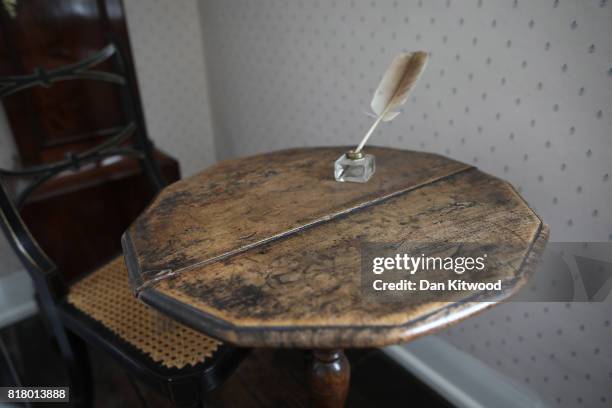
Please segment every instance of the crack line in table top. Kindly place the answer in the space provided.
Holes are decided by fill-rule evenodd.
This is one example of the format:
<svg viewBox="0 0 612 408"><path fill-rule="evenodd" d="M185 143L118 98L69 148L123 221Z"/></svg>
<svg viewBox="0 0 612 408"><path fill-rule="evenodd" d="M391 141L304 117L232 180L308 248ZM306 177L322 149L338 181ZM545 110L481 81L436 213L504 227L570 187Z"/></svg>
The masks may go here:
<svg viewBox="0 0 612 408"><path fill-rule="evenodd" d="M288 238L298 233L317 226L372 206L380 204L390 199L406 193L412 192L421 188L453 177L463 173L478 169L473 166L466 165L465 167L455 171L406 188L403 188L372 200L361 203L344 210L339 211L319 218L315 220L241 247L209 258L175 270L169 269L161 269L151 278L145 281L143 280L142 275L154 271L148 270L141 273L137 258L137 251L131 240L129 230L124 234L134 254L127 253L125 257L130 257L133 255L135 262L128 262L128 270L130 275L135 274L133 282L139 285L133 289L136 295L141 291L158 283L164 280L175 277L186 271L230 258L236 255L280 239ZM137 266L134 272L134 266Z"/></svg>

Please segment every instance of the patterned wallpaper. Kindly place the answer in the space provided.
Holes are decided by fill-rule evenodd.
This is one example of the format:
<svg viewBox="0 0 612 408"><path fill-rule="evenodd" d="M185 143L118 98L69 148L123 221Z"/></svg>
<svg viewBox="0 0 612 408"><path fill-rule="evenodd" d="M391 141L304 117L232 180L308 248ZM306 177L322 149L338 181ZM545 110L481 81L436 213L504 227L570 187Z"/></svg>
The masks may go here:
<svg viewBox="0 0 612 408"><path fill-rule="evenodd" d="M357 143L373 120L364 114L382 73L397 52L423 49L433 54L427 69L399 118L382 125L371 140L374 144L437 152L475 165L514 184L551 227L553 241L612 241L612 183L610 179L612 150L612 7L608 1L526 0L366 0L259 0L200 0L202 22L218 159L293 146L330 145ZM610 300L600 303L507 303L442 333L443 337L540 394L553 406L609 406L612 396Z"/></svg>
<svg viewBox="0 0 612 408"><path fill-rule="evenodd" d="M176 2L165 0L124 0L124 5L132 48L148 131L156 145L179 160L183 176L189 175L212 164L215 160L214 144L209 107L201 29L197 0L183 0Z"/></svg>

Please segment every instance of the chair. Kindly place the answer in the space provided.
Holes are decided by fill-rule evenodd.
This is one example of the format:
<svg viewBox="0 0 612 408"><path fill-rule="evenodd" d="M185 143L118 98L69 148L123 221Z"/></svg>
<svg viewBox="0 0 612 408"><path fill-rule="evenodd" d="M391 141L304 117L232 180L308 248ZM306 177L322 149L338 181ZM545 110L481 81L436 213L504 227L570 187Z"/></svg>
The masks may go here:
<svg viewBox="0 0 612 408"><path fill-rule="evenodd" d="M138 129L139 119L131 92L130 81L118 48L112 43L91 57L72 65L52 70L37 69L33 74L0 78L0 97L6 97L16 92L36 86L50 87L55 82L74 79L103 81L121 85L121 99L129 121L118 133L90 149L69 155L62 161L18 170L0 170L0 224L11 245L33 280L40 311L55 339L67 368L71 384L71 400L74 406L90 406L92 402L92 386L86 344L108 353L132 374L169 397L176 406L201 406L207 393L229 376L246 354L246 350L232 348L161 315L136 300L129 288L126 267L121 256L111 260L104 266L88 274L71 285L67 285L58 269L38 245L22 219L18 210L32 192L46 181L62 172L75 170L110 157L120 156L138 160L156 192L165 185L152 156L152 144L142 129ZM113 72L90 69L105 60L112 62ZM16 188L10 190L8 181L20 180L29 179Z"/></svg>

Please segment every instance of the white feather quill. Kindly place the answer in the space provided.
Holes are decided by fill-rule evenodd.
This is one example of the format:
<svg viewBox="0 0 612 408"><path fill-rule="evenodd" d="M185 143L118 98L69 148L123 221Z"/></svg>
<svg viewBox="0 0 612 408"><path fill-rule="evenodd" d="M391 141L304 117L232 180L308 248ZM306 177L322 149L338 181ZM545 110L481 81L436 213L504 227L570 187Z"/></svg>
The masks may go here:
<svg viewBox="0 0 612 408"><path fill-rule="evenodd" d="M428 57L427 53L420 51L410 53L403 53L399 55L392 61L391 65L385 73L373 96L371 103L371 107L376 117L376 120L366 134L354 152L359 153L363 148L365 144L381 121L389 121L395 118L400 112L396 111L397 108L406 102L409 92L414 86L425 67Z"/></svg>

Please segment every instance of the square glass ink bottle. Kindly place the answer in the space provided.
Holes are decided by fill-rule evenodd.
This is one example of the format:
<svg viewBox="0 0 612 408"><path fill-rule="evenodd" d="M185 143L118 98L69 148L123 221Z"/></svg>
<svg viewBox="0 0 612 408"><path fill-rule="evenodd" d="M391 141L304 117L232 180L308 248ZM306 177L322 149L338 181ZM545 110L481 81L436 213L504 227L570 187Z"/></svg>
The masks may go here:
<svg viewBox="0 0 612 408"><path fill-rule="evenodd" d="M364 183L368 181L375 172L375 156L361 152L349 151L341 156L335 161L334 170L335 180L341 182L355 182Z"/></svg>

